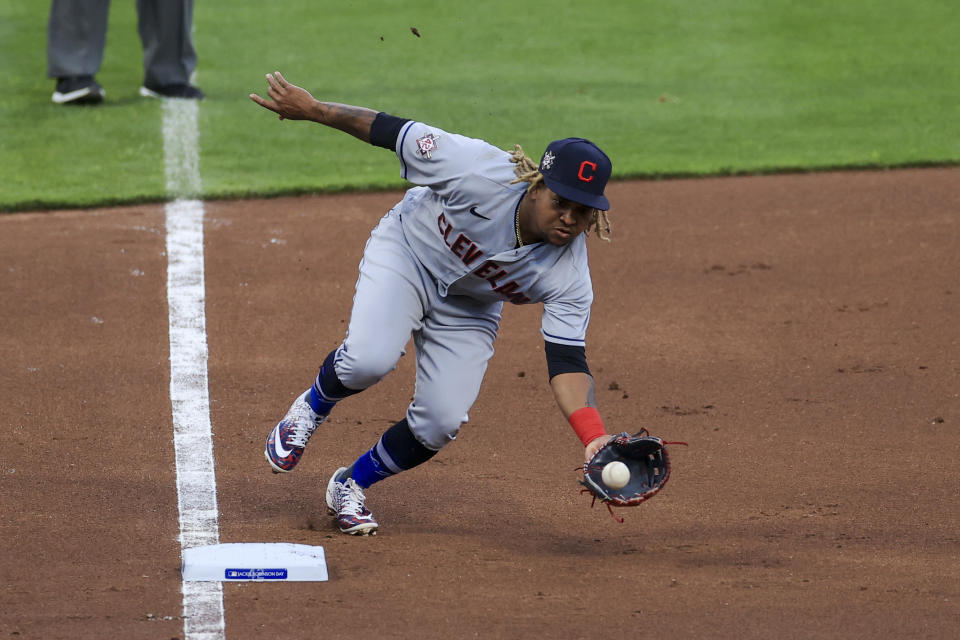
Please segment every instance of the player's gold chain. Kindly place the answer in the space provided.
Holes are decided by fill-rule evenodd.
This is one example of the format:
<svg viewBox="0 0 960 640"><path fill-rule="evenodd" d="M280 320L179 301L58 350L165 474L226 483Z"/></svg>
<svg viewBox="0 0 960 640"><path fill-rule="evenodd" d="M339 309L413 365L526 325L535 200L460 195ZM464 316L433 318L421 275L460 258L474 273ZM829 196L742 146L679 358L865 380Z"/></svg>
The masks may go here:
<svg viewBox="0 0 960 640"><path fill-rule="evenodd" d="M523 241L522 241L519 224L519 211L516 212L515 219L515 229L517 242L519 247L525 246Z"/></svg>

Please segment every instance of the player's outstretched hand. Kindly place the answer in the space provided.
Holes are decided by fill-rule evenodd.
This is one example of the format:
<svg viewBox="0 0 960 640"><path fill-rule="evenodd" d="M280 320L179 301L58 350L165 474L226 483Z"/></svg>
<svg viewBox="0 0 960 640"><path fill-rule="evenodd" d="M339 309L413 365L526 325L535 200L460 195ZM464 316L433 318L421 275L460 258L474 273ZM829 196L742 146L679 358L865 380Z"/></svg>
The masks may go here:
<svg viewBox="0 0 960 640"><path fill-rule="evenodd" d="M271 98L272 102L263 98L256 94L250 94L249 98L259 105L278 114L280 120L288 119L293 120L309 120L314 119L312 115L315 109L316 102L312 95L304 89L290 83L278 71L273 74L265 74L268 85L267 95Z"/></svg>

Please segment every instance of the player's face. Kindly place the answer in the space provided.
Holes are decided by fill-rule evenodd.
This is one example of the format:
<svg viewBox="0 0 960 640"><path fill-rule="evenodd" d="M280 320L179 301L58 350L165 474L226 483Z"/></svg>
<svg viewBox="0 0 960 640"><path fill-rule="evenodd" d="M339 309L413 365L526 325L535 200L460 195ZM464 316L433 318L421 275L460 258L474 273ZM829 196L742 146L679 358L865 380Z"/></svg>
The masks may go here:
<svg viewBox="0 0 960 640"><path fill-rule="evenodd" d="M585 231L594 219L595 212L593 208L562 198L544 185L531 194L534 205L528 230L540 240L559 246L567 244Z"/></svg>

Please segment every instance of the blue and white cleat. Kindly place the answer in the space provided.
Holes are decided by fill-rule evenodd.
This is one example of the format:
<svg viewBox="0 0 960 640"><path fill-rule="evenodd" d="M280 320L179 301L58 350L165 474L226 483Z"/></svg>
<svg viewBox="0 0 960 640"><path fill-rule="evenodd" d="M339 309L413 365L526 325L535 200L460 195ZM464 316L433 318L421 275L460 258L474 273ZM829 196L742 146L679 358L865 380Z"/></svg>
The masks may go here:
<svg viewBox="0 0 960 640"><path fill-rule="evenodd" d="M337 477L347 469L343 467L333 473L327 487L326 500L329 513L337 517L337 523L341 532L353 535L377 535L378 524L371 513L365 506L365 496L361 488L352 477L342 482L337 481Z"/></svg>
<svg viewBox="0 0 960 640"><path fill-rule="evenodd" d="M264 455L275 473L284 473L292 471L299 461L301 457L308 440L327 416L317 414L311 407L307 398L309 390L296 399L285 416L267 437Z"/></svg>

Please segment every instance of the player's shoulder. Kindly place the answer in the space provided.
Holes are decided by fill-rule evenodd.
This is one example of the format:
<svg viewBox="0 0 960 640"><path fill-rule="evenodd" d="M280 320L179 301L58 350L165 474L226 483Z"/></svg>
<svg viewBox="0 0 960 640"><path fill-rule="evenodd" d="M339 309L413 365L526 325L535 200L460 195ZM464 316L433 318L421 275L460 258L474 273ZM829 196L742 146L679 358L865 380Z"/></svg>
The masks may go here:
<svg viewBox="0 0 960 640"><path fill-rule="evenodd" d="M448 204L455 204L460 199L465 208L483 202L490 204L514 202L523 185L511 184L515 178L514 165L510 160L510 154L485 140L447 131L441 128L421 122L411 122L401 133L402 142L398 147L398 154L402 167L402 176L414 183L428 185L446 199Z"/></svg>
<svg viewBox="0 0 960 640"><path fill-rule="evenodd" d="M561 250L562 260L573 269L579 271L589 269L589 262L587 246L587 237L585 233L581 233L580 235L564 246L557 248Z"/></svg>
<svg viewBox="0 0 960 640"><path fill-rule="evenodd" d="M565 275L571 290L579 290L581 295L585 296L592 300L592 287L586 238L586 234L582 234L564 247L564 253Z"/></svg>
<svg viewBox="0 0 960 640"><path fill-rule="evenodd" d="M551 245L546 243L538 245L531 253L531 258L539 265L545 279L551 283L551 287L558 291L568 291L586 286L590 288L590 271L585 239L583 234L564 246Z"/></svg>
<svg viewBox="0 0 960 640"><path fill-rule="evenodd" d="M483 139L449 131L437 126L418 121L409 121L400 132L400 146L412 152L413 157L429 161L434 159L447 161L461 159L469 161L503 162L509 160L509 154Z"/></svg>

